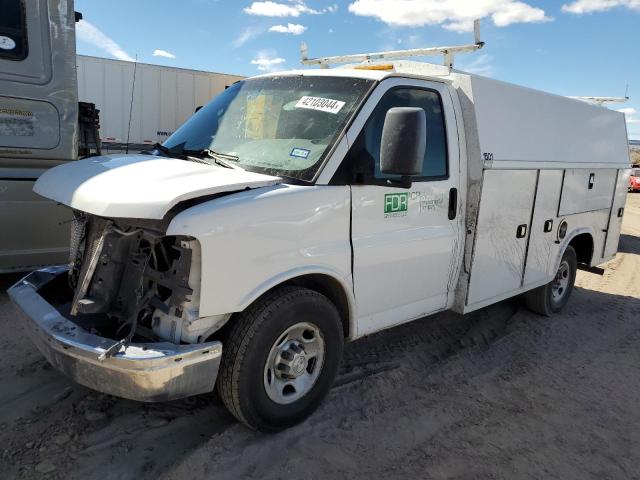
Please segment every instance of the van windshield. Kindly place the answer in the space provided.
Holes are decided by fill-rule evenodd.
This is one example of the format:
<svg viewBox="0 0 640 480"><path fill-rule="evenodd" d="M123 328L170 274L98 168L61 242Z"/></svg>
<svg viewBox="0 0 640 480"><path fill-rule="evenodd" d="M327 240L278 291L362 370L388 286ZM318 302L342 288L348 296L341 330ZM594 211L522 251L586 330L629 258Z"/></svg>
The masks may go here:
<svg viewBox="0 0 640 480"><path fill-rule="evenodd" d="M271 76L246 80L234 84L197 112L163 143L164 148L188 152L203 152L207 150L225 156L244 169L277 176L291 177L305 181L313 179L333 144L366 97L373 84L372 80L343 77Z"/></svg>

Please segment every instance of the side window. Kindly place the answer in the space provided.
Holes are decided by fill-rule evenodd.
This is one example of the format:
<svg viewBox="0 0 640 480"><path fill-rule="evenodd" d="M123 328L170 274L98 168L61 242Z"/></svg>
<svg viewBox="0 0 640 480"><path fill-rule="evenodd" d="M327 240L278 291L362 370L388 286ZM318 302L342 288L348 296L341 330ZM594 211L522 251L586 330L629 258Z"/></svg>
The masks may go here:
<svg viewBox="0 0 640 480"><path fill-rule="evenodd" d="M376 181L394 177L380 172L380 146L383 127L387 111L394 107L417 107L425 110L427 125L427 147L423 164L421 177L427 180L444 178L448 177L448 167L446 133L442 104L439 94L432 90L416 88L400 87L392 89L385 93L372 113L351 150L348 161L344 167L354 169L356 183L376 183ZM347 173L342 171L337 174L343 176Z"/></svg>
<svg viewBox="0 0 640 480"><path fill-rule="evenodd" d="M27 56L28 52L27 35L24 0L0 0L0 59L17 60L24 60Z"/></svg>

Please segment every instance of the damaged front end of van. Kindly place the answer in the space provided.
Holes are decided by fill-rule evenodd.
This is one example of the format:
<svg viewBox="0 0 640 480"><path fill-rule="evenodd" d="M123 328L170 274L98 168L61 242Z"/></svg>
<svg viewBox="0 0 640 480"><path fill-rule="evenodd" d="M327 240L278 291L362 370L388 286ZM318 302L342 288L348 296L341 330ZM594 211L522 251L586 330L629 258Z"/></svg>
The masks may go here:
<svg viewBox="0 0 640 480"><path fill-rule="evenodd" d="M69 265L45 268L31 273L10 288L9 293L22 324L38 348L52 365L81 384L102 392L139 401L165 401L211 391L214 387L222 353L222 344L208 338L228 320L228 316L199 318L201 259L199 242L191 237L166 234L170 220L179 212L203 199L212 199L239 190L278 183L276 177L184 161L140 155L124 157L105 157L87 160L48 171L35 187L38 193L73 208ZM132 179L138 182L135 189L127 186Z"/></svg>

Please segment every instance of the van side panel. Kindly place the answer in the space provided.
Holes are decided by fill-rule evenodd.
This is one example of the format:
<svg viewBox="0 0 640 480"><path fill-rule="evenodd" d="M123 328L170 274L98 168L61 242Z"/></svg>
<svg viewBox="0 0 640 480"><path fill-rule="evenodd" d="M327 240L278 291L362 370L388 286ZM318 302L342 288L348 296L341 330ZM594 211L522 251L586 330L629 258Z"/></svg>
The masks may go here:
<svg viewBox="0 0 640 480"><path fill-rule="evenodd" d="M588 234L594 243L590 265L598 265L609 259L617 250L621 220L621 208L624 204L628 177L622 169L617 181L618 189L614 200L612 184L607 197L608 205L602 209L602 193L594 188L585 190L566 188L567 181L573 182L577 179L588 179L593 170L587 169L575 172L560 169L546 170L511 170L487 169L484 173L475 244L473 248L470 279L464 312L469 312L550 282L558 267L560 257L573 238L580 234ZM558 215L561 198L575 207L580 212ZM568 225L566 236L559 239L558 228L563 221ZM595 172L606 173L611 172L600 169ZM610 230L605 249L605 237ZM609 229L607 223L611 213Z"/></svg>
<svg viewBox="0 0 640 480"><path fill-rule="evenodd" d="M565 172L561 198L558 215L562 216L611 208L610 207L616 180L617 170L611 169L568 169Z"/></svg>
<svg viewBox="0 0 640 480"><path fill-rule="evenodd" d="M630 174L631 170L620 170L617 174L616 186L610 212L608 225L606 229L606 239L604 245L604 250L602 254L603 260L611 258L618 251L618 247L623 217L624 209L627 197ZM599 253L597 250L595 253Z"/></svg>
<svg viewBox="0 0 640 480"><path fill-rule="evenodd" d="M328 274L347 287L346 296L352 296L350 225L351 203L349 186L296 186L283 184L234 193L196 205L181 212L169 224L167 235L188 235L197 239L201 244L202 262L201 291L207 293L202 295L199 312L200 317L231 313L241 311L269 289L291 278L307 274Z"/></svg>
<svg viewBox="0 0 640 480"><path fill-rule="evenodd" d="M562 188L563 170L541 170L539 176L527 255L524 279L524 286L545 282L553 275L554 263L559 251L559 243L556 243L558 226L557 212Z"/></svg>
<svg viewBox="0 0 640 480"><path fill-rule="evenodd" d="M595 165L611 165L611 169L620 164L628 165L629 157L624 114L581 101L477 76L471 76L481 152L494 162L528 163L548 163L563 168L563 164L570 163L584 164L584 168L591 168Z"/></svg>
<svg viewBox="0 0 640 480"><path fill-rule="evenodd" d="M476 237L473 253L470 281L467 300L468 306L520 288L521 284L537 179L537 170L486 170L484 175Z"/></svg>

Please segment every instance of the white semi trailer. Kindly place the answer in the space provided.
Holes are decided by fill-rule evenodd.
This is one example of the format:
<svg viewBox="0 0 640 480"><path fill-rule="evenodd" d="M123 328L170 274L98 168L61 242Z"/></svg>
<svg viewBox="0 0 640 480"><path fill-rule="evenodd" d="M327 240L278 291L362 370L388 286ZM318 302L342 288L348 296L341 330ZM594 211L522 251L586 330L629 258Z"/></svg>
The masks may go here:
<svg viewBox="0 0 640 480"><path fill-rule="evenodd" d="M103 153L137 152L149 148L154 144L165 140L194 113L195 109L204 105L221 92L244 77L220 73L195 70L101 58L83 55L76 55L79 101L94 104L100 112L100 132Z"/></svg>
<svg viewBox="0 0 640 480"><path fill-rule="evenodd" d="M82 384L107 393L143 401L161 401L212 391L216 385L225 405L242 423L269 432L295 424L311 413L328 392L338 368L344 342L447 309L465 313L522 293L531 309L547 316L561 310L569 299L578 268L590 269L612 258L617 250L629 174L629 156L624 114L578 101L450 69L452 49L446 48L447 67L408 61L370 61L341 68L302 70L260 76L237 82L209 103L150 154L94 158L52 168L37 181L35 191L73 210L72 261L68 267L35 271L9 290L25 329L50 363Z"/></svg>

